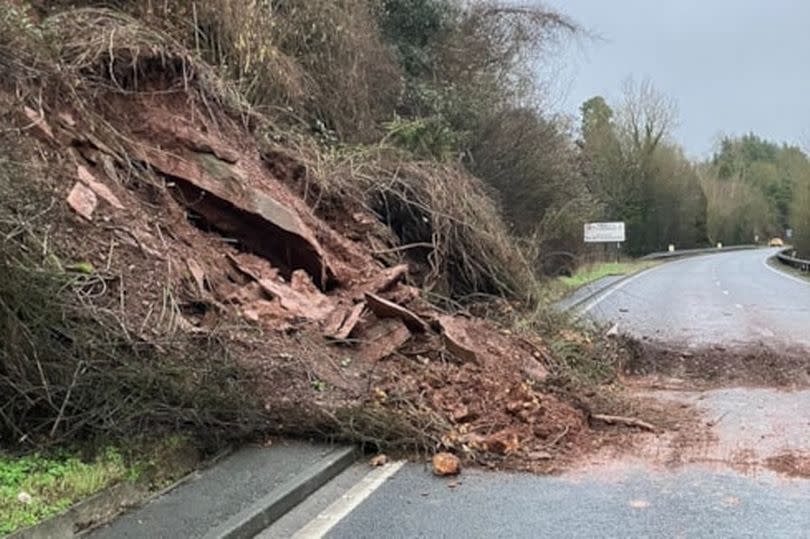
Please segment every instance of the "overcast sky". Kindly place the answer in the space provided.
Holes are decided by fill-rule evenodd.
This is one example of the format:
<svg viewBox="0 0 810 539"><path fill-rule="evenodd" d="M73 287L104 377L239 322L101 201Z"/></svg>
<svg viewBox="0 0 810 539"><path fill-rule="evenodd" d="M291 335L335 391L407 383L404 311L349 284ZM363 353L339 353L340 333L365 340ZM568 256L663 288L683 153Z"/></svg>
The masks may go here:
<svg viewBox="0 0 810 539"><path fill-rule="evenodd" d="M648 77L657 88L678 102L679 125L675 134L692 158L710 155L719 134L741 134L752 131L769 139L810 146L810 0L546 0L546 4L568 15L601 38L568 48L568 60L559 75L560 97L557 106L572 114L584 100L594 95L602 95L612 102L619 97L623 80L632 75L637 81Z"/></svg>

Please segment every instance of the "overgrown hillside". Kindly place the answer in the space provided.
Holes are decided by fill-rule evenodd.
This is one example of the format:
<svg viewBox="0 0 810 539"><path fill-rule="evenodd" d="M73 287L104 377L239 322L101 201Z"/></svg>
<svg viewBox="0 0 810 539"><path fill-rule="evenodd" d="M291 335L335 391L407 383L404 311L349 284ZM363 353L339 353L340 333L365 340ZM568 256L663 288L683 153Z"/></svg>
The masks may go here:
<svg viewBox="0 0 810 539"><path fill-rule="evenodd" d="M587 337L539 305L545 275L569 266L581 251L582 223L596 219L624 219L628 224L630 253L724 241L744 240L748 225L722 220L724 186L706 175L723 167L723 154L712 167L692 164L671 137L675 108L648 84L627 86L624 101L612 107L599 97L583 104L581 128L545 109L535 68L560 44L583 33L576 23L553 11L485 0L355 0L162 2L1 2L0 35L0 156L0 287L0 440L5 447L28 449L102 437L124 439L136 432L192 432L211 443L269 432L330 436L392 448L449 449L478 460L549 470L597 437L592 415L616 403L581 388L611 382L626 351L615 340ZM788 209L781 181L756 181L744 192L763 193L779 212L767 234L788 219L800 223L801 202ZM785 148L775 170L789 172L797 202L806 184L806 159ZM748 172L729 181L748 183Z"/></svg>
<svg viewBox="0 0 810 539"><path fill-rule="evenodd" d="M440 10L434 2L289 2L221 2L118 3L116 9L54 2L33 7L5 1L0 26L0 103L5 129L0 140L0 264L5 278L0 286L0 439L6 448L29 449L97 438L125 439L137 433L191 432L211 443L269 432L336 437L391 448L455 451L470 459L541 469L554 468L600 435L591 428L592 403L575 390L577 384L611 382L621 350L616 342L595 340L552 323L537 304L536 249L502 218L509 197L497 195L497 184L465 148L479 147L508 166L511 136L530 116L537 129L524 131L566 149L565 136L551 136L538 109L518 115L515 103L528 95L522 55L576 26L554 13L477 4ZM513 162L514 171L568 170L566 160L537 152L527 161ZM474 58L455 49L461 38L482 51ZM490 107L516 114L495 118ZM565 193L543 192L561 204Z"/></svg>

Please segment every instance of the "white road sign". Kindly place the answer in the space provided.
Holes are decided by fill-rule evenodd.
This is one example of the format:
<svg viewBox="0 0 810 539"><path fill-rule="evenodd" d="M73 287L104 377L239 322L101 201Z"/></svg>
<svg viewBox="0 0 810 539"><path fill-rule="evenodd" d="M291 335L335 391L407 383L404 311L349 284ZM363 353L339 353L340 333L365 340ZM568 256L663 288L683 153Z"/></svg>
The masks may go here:
<svg viewBox="0 0 810 539"><path fill-rule="evenodd" d="M625 222L599 222L597 223L586 223L584 226L584 241L588 243L611 242L625 242Z"/></svg>

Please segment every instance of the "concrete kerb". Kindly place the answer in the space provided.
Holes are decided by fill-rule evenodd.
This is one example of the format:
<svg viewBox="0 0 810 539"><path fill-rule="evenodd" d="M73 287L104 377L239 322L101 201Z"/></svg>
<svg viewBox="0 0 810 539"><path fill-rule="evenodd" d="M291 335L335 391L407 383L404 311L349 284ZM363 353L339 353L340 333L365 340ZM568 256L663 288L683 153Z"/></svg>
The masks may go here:
<svg viewBox="0 0 810 539"><path fill-rule="evenodd" d="M336 449L273 492L258 500L250 506L206 534L205 539L246 539L254 537L356 461L360 453L354 446Z"/></svg>

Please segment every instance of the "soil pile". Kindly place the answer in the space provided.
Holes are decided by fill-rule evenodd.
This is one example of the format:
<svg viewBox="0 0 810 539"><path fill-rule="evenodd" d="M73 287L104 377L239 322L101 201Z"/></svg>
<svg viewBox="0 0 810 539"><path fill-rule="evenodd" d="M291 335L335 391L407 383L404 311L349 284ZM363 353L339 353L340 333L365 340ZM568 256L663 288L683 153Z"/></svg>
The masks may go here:
<svg viewBox="0 0 810 539"><path fill-rule="evenodd" d="M119 314L126 331L157 346L165 335L176 332L224 338L237 361L254 376L249 387L264 403L269 430L297 434L321 433L388 447L453 451L471 460L548 468L557 456L575 453L592 434L587 409L550 387L547 380L556 363L547 345L533 333L520 335L461 309L446 311L423 299L420 287L426 268L404 257L379 255L406 252L391 238L408 236L408 231L356 198L333 196L316 204L308 199L310 177L304 162L259 142L256 117L226 105L226 99L212 90L211 74L181 50L148 44L130 20L88 10L105 39L63 40L61 71L18 69L1 94L20 133L37 146L58 211L52 223L53 238L83 270L99 276L98 300ZM30 90L40 84L42 98L34 99ZM70 31L67 17L55 27ZM56 86L50 77L68 77ZM63 75L69 65L75 79Z"/></svg>

